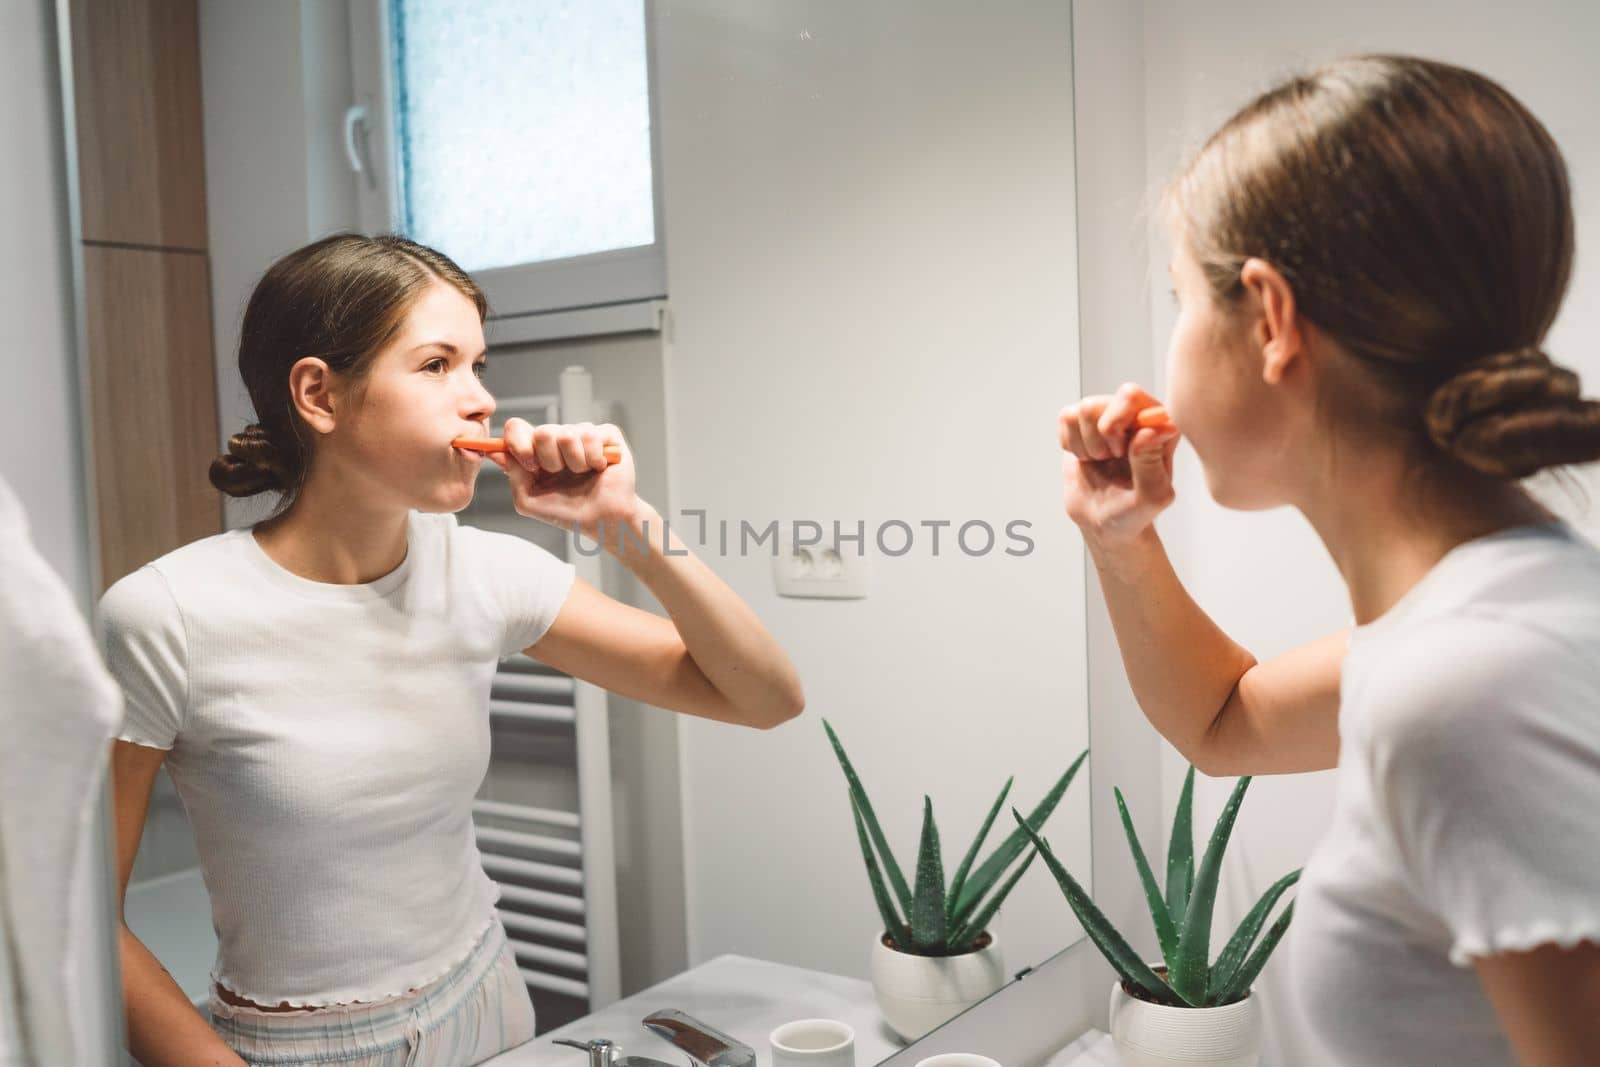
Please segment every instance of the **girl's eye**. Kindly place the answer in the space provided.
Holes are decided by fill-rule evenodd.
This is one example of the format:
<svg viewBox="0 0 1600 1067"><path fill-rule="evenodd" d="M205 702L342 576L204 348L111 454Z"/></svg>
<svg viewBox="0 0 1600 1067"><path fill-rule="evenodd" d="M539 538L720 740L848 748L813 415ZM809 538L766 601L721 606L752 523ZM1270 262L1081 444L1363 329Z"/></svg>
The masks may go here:
<svg viewBox="0 0 1600 1067"><path fill-rule="evenodd" d="M423 365L422 370L428 373L447 373L449 369L449 361L443 357L437 357ZM481 378L484 374L488 363L485 359L472 364L474 374Z"/></svg>
<svg viewBox="0 0 1600 1067"><path fill-rule="evenodd" d="M1178 303L1178 297L1175 288L1169 288L1169 297L1174 304Z"/></svg>

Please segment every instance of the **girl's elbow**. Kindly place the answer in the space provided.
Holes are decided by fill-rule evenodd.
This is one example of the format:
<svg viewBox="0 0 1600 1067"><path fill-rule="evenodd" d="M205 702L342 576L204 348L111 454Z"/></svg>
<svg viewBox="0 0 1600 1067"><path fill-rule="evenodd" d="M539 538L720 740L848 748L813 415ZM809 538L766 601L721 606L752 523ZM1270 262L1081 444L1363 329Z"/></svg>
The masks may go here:
<svg viewBox="0 0 1600 1067"><path fill-rule="evenodd" d="M786 704L782 721L787 721L797 718L803 713L805 706L805 696L798 682L794 687Z"/></svg>
<svg viewBox="0 0 1600 1067"><path fill-rule="evenodd" d="M753 724L759 729L769 730L798 717L804 711L805 699L799 683L795 682L775 697Z"/></svg>

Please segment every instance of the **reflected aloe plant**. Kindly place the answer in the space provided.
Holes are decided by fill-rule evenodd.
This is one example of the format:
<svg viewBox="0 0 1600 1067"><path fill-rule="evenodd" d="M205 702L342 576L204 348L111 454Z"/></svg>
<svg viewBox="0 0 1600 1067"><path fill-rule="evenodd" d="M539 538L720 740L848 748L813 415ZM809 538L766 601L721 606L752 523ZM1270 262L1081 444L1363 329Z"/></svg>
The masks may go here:
<svg viewBox="0 0 1600 1067"><path fill-rule="evenodd" d="M858 837L872 892L892 948L905 953L924 956L957 956L977 949L987 927L1038 853L1029 847L1024 829L1015 830L973 871L977 856L1015 781L1008 779L947 887L945 881L941 845L930 798L926 795L914 887L908 883L887 842L870 801L833 727L824 719L824 726L845 777ZM1088 753L1086 748L1027 817L1026 825L1036 831L1049 819ZM1026 850L1026 858L1009 876L1005 874Z"/></svg>
<svg viewBox="0 0 1600 1067"><path fill-rule="evenodd" d="M1216 824L1197 872L1193 862L1192 799L1195 770L1189 767L1172 828L1164 898L1140 843L1120 790L1114 791L1125 832L1141 879L1167 973L1165 979L1143 961L1051 851L1049 845L1014 808L1020 831L1032 840L1088 935L1131 990L1146 1000L1177 1007L1217 1007L1243 999L1290 924L1294 907L1292 900L1257 945L1256 940L1270 912L1284 892L1297 881L1303 868L1289 873L1270 886L1242 921L1215 962L1207 965L1215 899L1222 857L1251 777L1240 777Z"/></svg>

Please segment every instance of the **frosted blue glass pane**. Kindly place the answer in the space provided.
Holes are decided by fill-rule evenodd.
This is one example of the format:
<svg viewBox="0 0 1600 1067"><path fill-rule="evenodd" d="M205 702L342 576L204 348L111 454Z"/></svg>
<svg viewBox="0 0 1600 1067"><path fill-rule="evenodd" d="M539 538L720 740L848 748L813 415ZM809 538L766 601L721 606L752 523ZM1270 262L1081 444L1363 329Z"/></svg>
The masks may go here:
<svg viewBox="0 0 1600 1067"><path fill-rule="evenodd" d="M404 228L411 237L440 249L470 271L502 267L653 244L655 238L649 108L643 0L393 0Z"/></svg>

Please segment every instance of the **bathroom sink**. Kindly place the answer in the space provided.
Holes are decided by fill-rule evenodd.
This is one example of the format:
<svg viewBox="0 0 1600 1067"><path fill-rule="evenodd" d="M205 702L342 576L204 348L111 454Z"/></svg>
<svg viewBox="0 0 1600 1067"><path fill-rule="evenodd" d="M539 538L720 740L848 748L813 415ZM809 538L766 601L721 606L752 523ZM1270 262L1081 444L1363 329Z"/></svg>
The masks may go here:
<svg viewBox="0 0 1600 1067"><path fill-rule="evenodd" d="M825 1017L840 1020L855 1028L856 1063L864 1067L878 1063L904 1047L880 1019L870 982L729 954L718 957L485 1062L490 1067L586 1067L583 1052L552 1044L557 1038L584 1041L601 1036L615 1041L625 1055L641 1055L677 1064L688 1062L683 1053L642 1027L641 1020L658 1009L678 1009L706 1022L756 1050L760 1063L771 1063L769 1033L783 1023L798 1019Z"/></svg>

